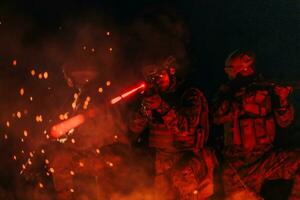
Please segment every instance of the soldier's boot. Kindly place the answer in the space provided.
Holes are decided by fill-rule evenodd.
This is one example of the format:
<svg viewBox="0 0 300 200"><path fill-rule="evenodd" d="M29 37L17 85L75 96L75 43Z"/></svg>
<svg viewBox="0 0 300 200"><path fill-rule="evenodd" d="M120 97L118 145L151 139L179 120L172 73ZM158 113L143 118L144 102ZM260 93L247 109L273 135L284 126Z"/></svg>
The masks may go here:
<svg viewBox="0 0 300 200"><path fill-rule="evenodd" d="M289 200L300 200L300 174L296 174L295 178L294 179L294 183L292 189L291 196L290 194Z"/></svg>

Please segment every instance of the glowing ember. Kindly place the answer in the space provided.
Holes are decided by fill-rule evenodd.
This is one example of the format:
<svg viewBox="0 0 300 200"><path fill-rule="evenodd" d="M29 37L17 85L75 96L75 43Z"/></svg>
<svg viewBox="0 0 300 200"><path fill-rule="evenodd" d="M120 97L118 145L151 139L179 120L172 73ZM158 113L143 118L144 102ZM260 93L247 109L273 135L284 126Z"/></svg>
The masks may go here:
<svg viewBox="0 0 300 200"><path fill-rule="evenodd" d="M70 192L73 193L74 191L73 187L72 189L71 187Z"/></svg>
<svg viewBox="0 0 300 200"><path fill-rule="evenodd" d="M107 161L106 164L110 166L111 167L113 167L114 166L112 162Z"/></svg>
<svg viewBox="0 0 300 200"><path fill-rule="evenodd" d="M10 127L10 122L8 120L6 123L7 128L8 127Z"/></svg>
<svg viewBox="0 0 300 200"><path fill-rule="evenodd" d="M71 141L74 145L75 143L76 142L74 138L72 138Z"/></svg>
<svg viewBox="0 0 300 200"><path fill-rule="evenodd" d="M17 160L17 158L14 154L13 159L16 160Z"/></svg>
<svg viewBox="0 0 300 200"><path fill-rule="evenodd" d="M44 154L45 153L44 149L41 149L41 153Z"/></svg>
<svg viewBox="0 0 300 200"><path fill-rule="evenodd" d="M109 50L111 53L113 49L111 48L109 48Z"/></svg>
<svg viewBox="0 0 300 200"><path fill-rule="evenodd" d="M47 159L45 159L45 163L48 164L49 164L49 160Z"/></svg>
<svg viewBox="0 0 300 200"><path fill-rule="evenodd" d="M70 134L74 133L75 129L72 129L68 131L68 134Z"/></svg>
<svg viewBox="0 0 300 200"><path fill-rule="evenodd" d="M64 120L64 115L62 114L60 114L59 117L60 120Z"/></svg>
<svg viewBox="0 0 300 200"><path fill-rule="evenodd" d="M24 130L23 133L26 138L28 135L28 134L27 130Z"/></svg>
<svg viewBox="0 0 300 200"><path fill-rule="evenodd" d="M111 84L111 82L110 81L106 81L106 86L110 86Z"/></svg>
<svg viewBox="0 0 300 200"><path fill-rule="evenodd" d="M38 184L40 188L43 188L44 187L42 183L40 181L39 184Z"/></svg>
<svg viewBox="0 0 300 200"><path fill-rule="evenodd" d="M68 119L68 114L70 113L66 112L64 115L64 119Z"/></svg>
<svg viewBox="0 0 300 200"><path fill-rule="evenodd" d="M99 93L102 93L103 92L103 88L101 87L99 87L98 90Z"/></svg>
<svg viewBox="0 0 300 200"><path fill-rule="evenodd" d="M19 92L20 95L23 96L25 92L24 88L21 88Z"/></svg>
<svg viewBox="0 0 300 200"><path fill-rule="evenodd" d="M17 60L13 60L12 63L13 66L16 66L17 64Z"/></svg>
<svg viewBox="0 0 300 200"><path fill-rule="evenodd" d="M36 119L35 117L36 122L42 122L43 120L42 115L36 115Z"/></svg>
<svg viewBox="0 0 300 200"><path fill-rule="evenodd" d="M84 163L80 161L79 164L80 167L84 167Z"/></svg>
<svg viewBox="0 0 300 200"><path fill-rule="evenodd" d="M71 170L70 173L73 177L75 175L74 171Z"/></svg>
<svg viewBox="0 0 300 200"><path fill-rule="evenodd" d="M48 78L48 72L44 72L43 76L45 80L46 79Z"/></svg>
<svg viewBox="0 0 300 200"><path fill-rule="evenodd" d="M49 171L52 173L54 173L55 169L54 171L54 168L50 168Z"/></svg>
<svg viewBox="0 0 300 200"><path fill-rule="evenodd" d="M35 155L31 152L29 153L30 157L33 157Z"/></svg>
<svg viewBox="0 0 300 200"><path fill-rule="evenodd" d="M106 32L106 35L109 36L110 36L110 32Z"/></svg>
<svg viewBox="0 0 300 200"><path fill-rule="evenodd" d="M84 109L87 109L88 107L89 101L92 99L88 96L87 96L83 106Z"/></svg>
<svg viewBox="0 0 300 200"><path fill-rule="evenodd" d="M8 137L6 133L4 136L5 139L8 139Z"/></svg>
<svg viewBox="0 0 300 200"><path fill-rule="evenodd" d="M195 190L194 189L193 194L197 195L195 194L198 194L198 192L199 191Z"/></svg>
<svg viewBox="0 0 300 200"><path fill-rule="evenodd" d="M43 78L43 74L41 73L39 73L38 76L39 79L42 79Z"/></svg>
<svg viewBox="0 0 300 200"><path fill-rule="evenodd" d="M72 104L72 108L75 109L76 107L76 102L73 102Z"/></svg>
<svg viewBox="0 0 300 200"><path fill-rule="evenodd" d="M34 69L33 68L30 72L33 77L36 73Z"/></svg>
<svg viewBox="0 0 300 200"><path fill-rule="evenodd" d="M21 112L19 110L17 113L17 117L20 118L21 118Z"/></svg>
<svg viewBox="0 0 300 200"><path fill-rule="evenodd" d="M100 154L100 149L97 148L96 151L97 154Z"/></svg>
<svg viewBox="0 0 300 200"><path fill-rule="evenodd" d="M30 100L31 101L33 101L33 97L31 95Z"/></svg>

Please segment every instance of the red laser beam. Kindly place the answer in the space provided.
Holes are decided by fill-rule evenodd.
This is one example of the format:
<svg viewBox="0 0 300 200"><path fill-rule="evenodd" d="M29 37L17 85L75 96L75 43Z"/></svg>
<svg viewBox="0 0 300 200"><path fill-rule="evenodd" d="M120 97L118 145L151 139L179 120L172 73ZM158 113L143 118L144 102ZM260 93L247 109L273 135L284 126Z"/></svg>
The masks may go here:
<svg viewBox="0 0 300 200"><path fill-rule="evenodd" d="M111 100L111 104L114 104L127 97L130 95L135 93L142 89L144 89L146 87L145 83L143 83L138 86L128 91L117 97L116 97Z"/></svg>
<svg viewBox="0 0 300 200"><path fill-rule="evenodd" d="M75 128L79 126L85 122L88 118L92 118L96 116L97 110L95 109L91 109L86 112L81 114L79 114L64 121L55 125L51 128L50 134L52 137L57 139L58 138L68 133L70 130ZM127 97L145 88L147 84L143 83L136 87L126 92L119 96L114 98L110 101L112 105Z"/></svg>

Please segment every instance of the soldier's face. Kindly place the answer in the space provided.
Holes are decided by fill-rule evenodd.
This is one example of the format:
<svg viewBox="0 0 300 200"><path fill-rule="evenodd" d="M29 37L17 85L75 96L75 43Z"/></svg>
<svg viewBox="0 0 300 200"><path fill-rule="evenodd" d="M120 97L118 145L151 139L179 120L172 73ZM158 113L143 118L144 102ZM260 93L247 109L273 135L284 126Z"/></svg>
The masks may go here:
<svg viewBox="0 0 300 200"><path fill-rule="evenodd" d="M240 57L232 59L229 63L229 66L225 66L224 70L230 80L235 79L239 73L242 76L248 76L254 73L254 72L252 67L253 61L249 56L245 55L242 57Z"/></svg>
<svg viewBox="0 0 300 200"><path fill-rule="evenodd" d="M230 80L231 80L235 79L237 74L236 73L233 67L231 66L226 66L224 69L225 72Z"/></svg>
<svg viewBox="0 0 300 200"><path fill-rule="evenodd" d="M165 91L169 88L170 84L170 78L168 72L166 70L162 70L164 71L161 71L160 76L160 80L159 78L158 84L161 91Z"/></svg>

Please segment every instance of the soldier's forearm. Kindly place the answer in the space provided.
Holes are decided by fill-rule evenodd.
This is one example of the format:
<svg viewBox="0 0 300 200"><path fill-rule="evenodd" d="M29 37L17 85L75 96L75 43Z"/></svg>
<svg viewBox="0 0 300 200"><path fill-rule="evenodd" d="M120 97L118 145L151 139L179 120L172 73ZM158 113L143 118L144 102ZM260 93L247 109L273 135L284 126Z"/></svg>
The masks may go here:
<svg viewBox="0 0 300 200"><path fill-rule="evenodd" d="M286 127L290 125L293 122L294 118L294 107L291 105L287 105L286 107L278 108L275 109L275 115L277 122L280 127Z"/></svg>

